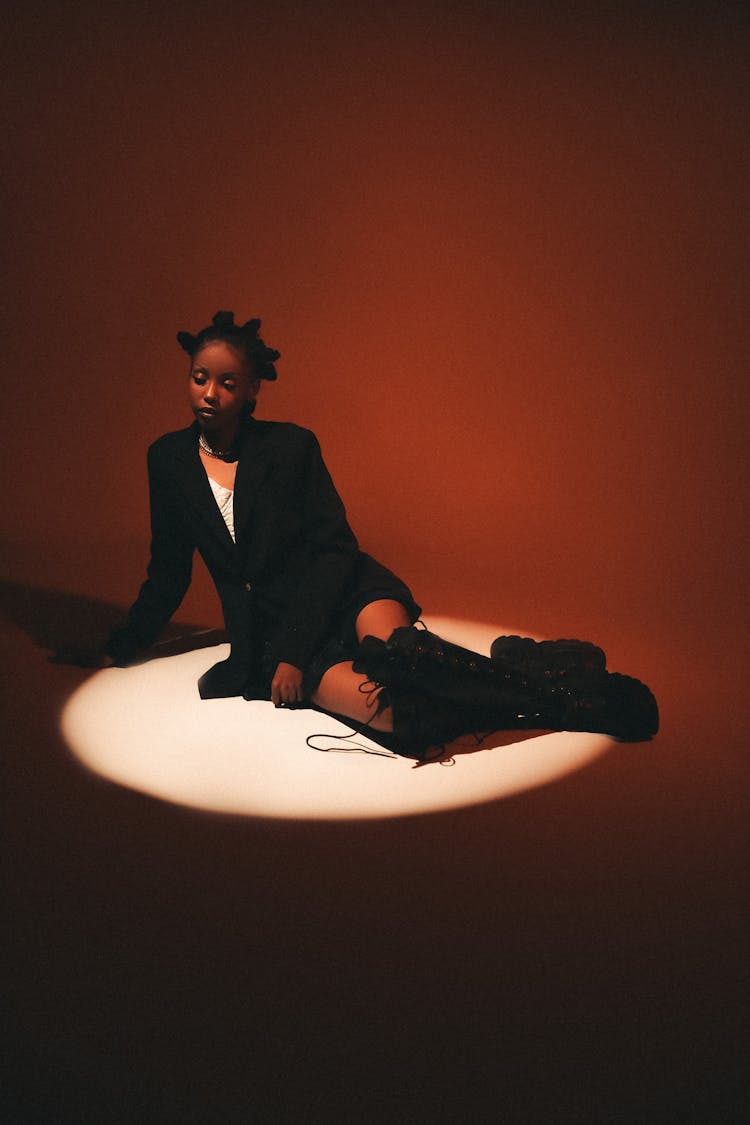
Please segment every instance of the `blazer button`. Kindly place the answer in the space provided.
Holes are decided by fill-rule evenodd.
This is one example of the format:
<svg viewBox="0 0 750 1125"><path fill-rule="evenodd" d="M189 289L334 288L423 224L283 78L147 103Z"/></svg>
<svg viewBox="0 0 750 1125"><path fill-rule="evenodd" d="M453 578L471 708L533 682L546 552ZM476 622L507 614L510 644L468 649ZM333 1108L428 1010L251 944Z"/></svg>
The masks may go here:
<svg viewBox="0 0 750 1125"><path fill-rule="evenodd" d="M252 584L250 582L246 582L244 587L246 591L250 592L252 588Z"/></svg>

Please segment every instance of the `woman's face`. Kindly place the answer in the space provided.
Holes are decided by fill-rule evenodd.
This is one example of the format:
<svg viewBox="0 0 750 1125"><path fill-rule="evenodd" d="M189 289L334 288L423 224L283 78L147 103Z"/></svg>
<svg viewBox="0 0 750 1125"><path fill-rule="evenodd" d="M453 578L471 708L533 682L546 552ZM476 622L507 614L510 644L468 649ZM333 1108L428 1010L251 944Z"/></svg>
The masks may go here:
<svg viewBox="0 0 750 1125"><path fill-rule="evenodd" d="M219 434L234 432L244 405L256 398L259 387L259 380L251 374L248 364L243 354L224 341L214 341L206 345L193 355L190 372L189 391L192 410L202 429Z"/></svg>

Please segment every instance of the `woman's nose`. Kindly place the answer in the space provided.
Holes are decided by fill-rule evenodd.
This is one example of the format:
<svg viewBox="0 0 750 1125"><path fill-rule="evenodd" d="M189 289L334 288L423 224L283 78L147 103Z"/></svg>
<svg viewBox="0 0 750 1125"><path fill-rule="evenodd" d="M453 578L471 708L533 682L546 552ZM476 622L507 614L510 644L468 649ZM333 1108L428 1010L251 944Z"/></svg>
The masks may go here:
<svg viewBox="0 0 750 1125"><path fill-rule="evenodd" d="M204 401L208 403L216 403L217 399L215 383L207 382L204 389Z"/></svg>

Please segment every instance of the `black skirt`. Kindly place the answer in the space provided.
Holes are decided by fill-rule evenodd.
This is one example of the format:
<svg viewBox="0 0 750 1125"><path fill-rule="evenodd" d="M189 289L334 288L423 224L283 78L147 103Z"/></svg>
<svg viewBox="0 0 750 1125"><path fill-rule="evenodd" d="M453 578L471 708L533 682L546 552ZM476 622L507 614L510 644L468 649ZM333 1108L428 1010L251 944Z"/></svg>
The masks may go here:
<svg viewBox="0 0 750 1125"><path fill-rule="evenodd" d="M303 669L303 696L309 699L327 670L335 664L353 660L357 649L356 621L361 611L375 600L392 600L402 604L412 625L420 617L421 610L405 583L392 572L370 556L360 552L354 568L341 593L340 605L320 646ZM254 644L255 654L249 665L244 654L240 657L233 651L229 658L213 666L197 681L202 699L242 695L246 698L271 699L270 689L277 663L271 638L273 622L269 621L265 625L256 617L257 633Z"/></svg>

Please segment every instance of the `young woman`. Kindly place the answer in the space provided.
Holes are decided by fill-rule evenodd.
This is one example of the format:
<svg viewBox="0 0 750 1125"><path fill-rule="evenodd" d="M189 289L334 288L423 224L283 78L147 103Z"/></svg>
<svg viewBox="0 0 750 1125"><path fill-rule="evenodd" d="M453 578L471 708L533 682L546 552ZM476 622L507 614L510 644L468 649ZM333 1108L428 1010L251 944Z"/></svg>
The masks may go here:
<svg viewBox="0 0 750 1125"><path fill-rule="evenodd" d="M111 634L106 650L110 662L123 665L152 643L178 607L190 585L193 551L199 550L217 587L231 644L230 657L210 669L198 683L202 698L236 695L271 699L276 706L311 705L350 719L398 752L421 759L462 733L521 728L595 730L626 739L649 738L658 727L656 705L648 689L635 680L607 673L602 651L582 641L544 642L498 637L490 659L449 644L415 625L421 611L407 586L382 564L360 551L313 434L293 424L254 420L252 416L261 380L275 380L278 354L260 339L258 319L236 326L232 312L220 312L196 335L178 332L177 340L190 357L189 398L195 420L190 427L158 438L148 452L152 539L147 577L124 625Z"/></svg>

